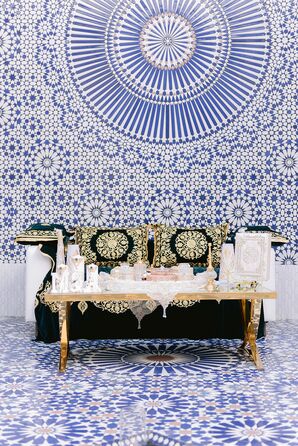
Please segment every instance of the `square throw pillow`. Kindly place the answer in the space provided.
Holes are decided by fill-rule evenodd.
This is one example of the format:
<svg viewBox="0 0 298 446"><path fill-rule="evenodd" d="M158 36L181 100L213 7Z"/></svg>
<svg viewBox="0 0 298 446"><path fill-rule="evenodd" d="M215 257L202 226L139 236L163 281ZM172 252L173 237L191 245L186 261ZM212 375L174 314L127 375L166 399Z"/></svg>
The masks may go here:
<svg viewBox="0 0 298 446"><path fill-rule="evenodd" d="M189 263L193 266L207 266L208 262L208 243L212 244L212 262L214 267L218 267L220 263L220 259L221 247L226 239L229 225L225 223L217 226L202 228L180 228L170 227L163 225L155 225L154 239L155 241L155 250L153 264L156 267L165 266L169 267L181 263Z"/></svg>
<svg viewBox="0 0 298 446"><path fill-rule="evenodd" d="M147 226L141 226L132 228L110 228L88 227L78 227L76 230L76 242L79 243L81 255L85 257L87 264L95 263L99 266L109 266L113 267L118 265L122 262L127 262L132 265L138 261L147 261L148 254L147 250L148 232Z"/></svg>

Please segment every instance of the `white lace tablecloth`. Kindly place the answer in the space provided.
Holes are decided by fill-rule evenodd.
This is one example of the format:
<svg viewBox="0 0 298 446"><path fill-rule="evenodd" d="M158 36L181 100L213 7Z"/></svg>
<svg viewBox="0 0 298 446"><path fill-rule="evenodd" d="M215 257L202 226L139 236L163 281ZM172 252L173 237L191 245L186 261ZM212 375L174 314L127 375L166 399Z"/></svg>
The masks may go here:
<svg viewBox="0 0 298 446"><path fill-rule="evenodd" d="M193 293L202 290L207 282L202 277L196 279L196 275L192 280L170 281L148 281L122 280L113 278L103 272L104 276L99 277L101 278L100 282L102 291L107 291L112 293L135 294L146 294L154 301L137 301L129 303L130 309L139 321L139 329L140 327L140 323L143 317L153 311L159 303L163 308L163 317L166 317L166 310L169 305L175 298L176 294L181 293Z"/></svg>

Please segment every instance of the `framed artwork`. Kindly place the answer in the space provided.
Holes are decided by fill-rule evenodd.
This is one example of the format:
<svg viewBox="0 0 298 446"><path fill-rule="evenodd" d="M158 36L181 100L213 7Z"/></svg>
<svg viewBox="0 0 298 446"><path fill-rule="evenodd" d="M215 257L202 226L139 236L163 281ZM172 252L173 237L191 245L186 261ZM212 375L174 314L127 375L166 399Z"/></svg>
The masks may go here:
<svg viewBox="0 0 298 446"><path fill-rule="evenodd" d="M270 261L271 239L270 234L264 233L239 233L236 235L235 252L235 276L236 276L244 280L255 280L261 282L269 279L270 271Z"/></svg>

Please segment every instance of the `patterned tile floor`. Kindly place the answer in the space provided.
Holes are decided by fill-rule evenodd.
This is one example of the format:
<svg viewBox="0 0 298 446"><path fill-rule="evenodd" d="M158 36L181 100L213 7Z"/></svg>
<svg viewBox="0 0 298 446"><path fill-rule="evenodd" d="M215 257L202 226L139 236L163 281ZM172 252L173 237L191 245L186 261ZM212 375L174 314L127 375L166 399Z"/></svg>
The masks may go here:
<svg viewBox="0 0 298 446"><path fill-rule="evenodd" d="M252 363L237 352L240 341L215 340L193 341L177 340L123 341L77 341L71 343L72 354L65 374L59 374L57 370L59 350L59 344L46 344L34 342L34 325L15 318L0 319L0 445L52 445L105 446L134 445L133 440L126 439L137 434L149 440L139 441L138 445L160 445L175 446L186 445L215 446L229 445L250 446L298 445L298 373L296 349L298 330L298 321L269 323L267 339L259 341L260 352L265 365L265 371L257 371Z"/></svg>

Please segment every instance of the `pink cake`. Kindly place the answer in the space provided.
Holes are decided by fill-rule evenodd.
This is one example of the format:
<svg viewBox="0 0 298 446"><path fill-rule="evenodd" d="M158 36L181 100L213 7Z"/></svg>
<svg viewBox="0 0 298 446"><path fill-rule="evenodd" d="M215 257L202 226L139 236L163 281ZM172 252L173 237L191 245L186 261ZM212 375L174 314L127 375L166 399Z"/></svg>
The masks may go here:
<svg viewBox="0 0 298 446"><path fill-rule="evenodd" d="M146 277L146 280L151 281L175 281L179 280L178 270L169 269L151 268L150 267L149 273Z"/></svg>
<svg viewBox="0 0 298 446"><path fill-rule="evenodd" d="M152 274L147 274L146 279L148 281L175 281L179 280L178 275L176 274L165 273L163 274L154 274L150 273Z"/></svg>

